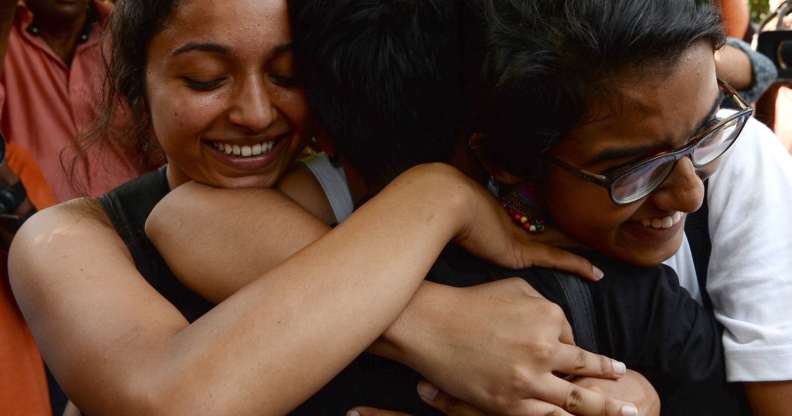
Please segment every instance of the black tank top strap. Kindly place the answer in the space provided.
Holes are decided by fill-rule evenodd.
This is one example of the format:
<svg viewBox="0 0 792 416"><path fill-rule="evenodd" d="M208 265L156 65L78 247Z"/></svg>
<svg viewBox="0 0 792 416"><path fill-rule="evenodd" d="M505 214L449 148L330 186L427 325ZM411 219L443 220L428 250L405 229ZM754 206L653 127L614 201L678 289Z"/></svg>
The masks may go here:
<svg viewBox="0 0 792 416"><path fill-rule="evenodd" d="M169 190L165 169L161 169L148 173L113 190L99 198L100 203L120 236L126 245L138 270L148 283L176 307L191 323L213 308L210 303L181 284L172 272L145 233L145 222L156 204L166 196Z"/></svg>

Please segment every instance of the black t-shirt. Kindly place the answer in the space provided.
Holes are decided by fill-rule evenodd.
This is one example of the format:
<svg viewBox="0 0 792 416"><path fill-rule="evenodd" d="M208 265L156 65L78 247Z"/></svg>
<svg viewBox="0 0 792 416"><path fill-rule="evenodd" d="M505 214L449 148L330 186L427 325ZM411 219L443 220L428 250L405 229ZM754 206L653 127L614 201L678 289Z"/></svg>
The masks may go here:
<svg viewBox="0 0 792 416"><path fill-rule="evenodd" d="M725 384L721 329L710 311L697 304L679 284L675 273L667 267L637 268L594 255L588 257L605 272L606 278L595 284L550 270L536 268L517 271L501 269L483 262L454 247L448 247L431 270L428 280L455 286L471 286L506 277L522 277L547 298L563 308L572 325L576 340L588 349L617 359L645 375L660 393L664 415L717 415L750 414L745 408L741 389ZM122 186L102 197L100 201L129 250L139 271L150 284L193 322L212 308L211 304L180 284L144 233L145 221L152 209L169 192L164 170L158 170ZM414 390L421 376L405 366L368 354L362 354L319 392L292 413L299 415L341 415L354 406L366 405L418 414L438 414L422 403ZM279 394L275 391L260 394Z"/></svg>

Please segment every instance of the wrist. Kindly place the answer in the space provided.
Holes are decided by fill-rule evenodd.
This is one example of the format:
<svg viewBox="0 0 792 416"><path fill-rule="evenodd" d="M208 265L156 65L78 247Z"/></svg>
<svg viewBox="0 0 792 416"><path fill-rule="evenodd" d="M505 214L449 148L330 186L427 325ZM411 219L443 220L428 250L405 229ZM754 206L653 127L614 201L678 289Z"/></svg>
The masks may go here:
<svg viewBox="0 0 792 416"><path fill-rule="evenodd" d="M472 211L471 207L478 202L478 196L475 190L473 181L458 170L450 165L439 163L430 163L417 166L409 170L398 178L402 180L415 188L415 193L426 203L426 207L435 215L440 215L449 221L450 238L454 238L461 234L471 222Z"/></svg>
<svg viewBox="0 0 792 416"><path fill-rule="evenodd" d="M437 348L435 340L446 326L445 322L448 318L449 307L447 303L458 289L430 282L424 282L416 293L411 301L395 322L390 326L369 351L386 358L399 362L420 372L424 362L432 355L431 351Z"/></svg>

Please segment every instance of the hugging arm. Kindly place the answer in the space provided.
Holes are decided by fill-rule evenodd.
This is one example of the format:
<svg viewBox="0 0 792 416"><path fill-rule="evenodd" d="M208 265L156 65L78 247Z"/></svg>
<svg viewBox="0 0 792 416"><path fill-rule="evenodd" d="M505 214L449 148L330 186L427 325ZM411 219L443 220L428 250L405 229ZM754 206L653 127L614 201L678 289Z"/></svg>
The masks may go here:
<svg viewBox="0 0 792 416"><path fill-rule="evenodd" d="M583 375L611 377L616 376L610 359L584 352L571 345L571 335L564 319L536 319L537 316L558 317L557 306L526 292L531 288L523 281L504 281L467 289L459 289L425 282L400 317L371 348L372 352L404 363L432 376L433 381L466 399L490 409L528 397L537 397L563 406L574 388L567 382L541 383L537 381L553 377L550 371L562 371ZM251 190L237 191L212 189L189 183L175 190L156 207L147 225L147 233L177 275L190 287L214 301L220 301L256 277L255 270L267 269L279 261L278 256L287 256L323 233L323 225L271 191ZM607 403L609 414L618 414L618 404L597 394L586 394L584 414L598 414ZM524 233L511 225L496 203L478 186L481 198L487 198L492 214L502 221L488 226L516 230L515 238L524 238ZM531 354L526 351L545 351L555 346L564 346L569 353L550 361L545 354ZM447 310L469 309L471 319L450 320ZM525 246L535 255L551 257L558 252L552 249L545 254L543 246ZM479 344L482 339L490 340L492 348L483 350L468 348ZM514 335L508 339L496 339L489 335L499 331ZM590 272L590 264L584 261L578 268ZM508 298L510 302L495 302L495 298ZM519 379L512 379L515 372L522 375ZM574 265L574 260L563 264Z"/></svg>
<svg viewBox="0 0 792 416"><path fill-rule="evenodd" d="M124 243L93 201L78 200L40 212L24 225L12 246L10 257L11 284L18 303L49 365L74 403L88 414L284 414L310 396L384 332L410 300L438 253L451 239L470 247L493 241L492 259L500 252L502 262L518 264L525 257L506 235L498 234L496 227L481 229L476 226L486 216L477 195L453 175L428 167L406 173L370 202L353 218L268 272L191 324L141 277ZM420 196L428 193L444 195L440 203L445 215L437 215L437 200L430 205Z"/></svg>

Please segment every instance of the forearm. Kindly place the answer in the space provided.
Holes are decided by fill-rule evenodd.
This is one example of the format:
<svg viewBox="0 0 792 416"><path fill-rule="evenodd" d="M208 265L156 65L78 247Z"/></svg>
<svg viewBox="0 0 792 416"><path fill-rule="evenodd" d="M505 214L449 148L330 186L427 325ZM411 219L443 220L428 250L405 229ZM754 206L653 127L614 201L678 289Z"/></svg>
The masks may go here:
<svg viewBox="0 0 792 416"><path fill-rule="evenodd" d="M738 90L742 90L749 89L753 84L753 72L750 59L743 51L735 47L729 45L725 45L716 52L717 74L719 78Z"/></svg>
<svg viewBox="0 0 792 416"><path fill-rule="evenodd" d="M792 415L792 409L788 404L789 397L792 397L792 381L781 381L779 382L762 382L746 383L746 389L753 414L757 416L788 416Z"/></svg>
<svg viewBox="0 0 792 416"><path fill-rule="evenodd" d="M328 232L330 228L277 191L257 189L234 190L212 188L191 182L175 189L154 208L146 224L146 233L173 272L185 285L215 303L221 302L240 289Z"/></svg>
<svg viewBox="0 0 792 416"><path fill-rule="evenodd" d="M218 409L238 409L240 414L271 404L270 413L284 413L316 390L381 334L395 319L408 302L442 248L455 234L459 225L455 211L460 211L458 194L452 187L443 192L443 186L415 187L405 185L413 179L408 176L399 180L365 206L351 219L238 293L201 319L176 335L169 344L182 369L170 367L181 380L200 380L201 385L229 387L200 393L210 394ZM280 404L251 401L244 405L237 400L240 389L252 392L278 392ZM406 196L416 190L420 196L430 192L441 192L451 205L438 204L438 200ZM249 360L245 372L228 372L239 362L239 357L261 357L261 360ZM284 377L261 377L260 374L280 374ZM217 339L235 340L218 345ZM325 357L320 363L316 356Z"/></svg>

